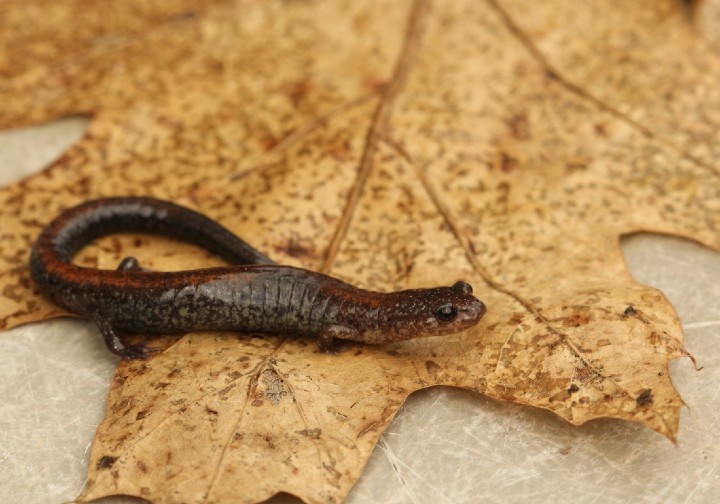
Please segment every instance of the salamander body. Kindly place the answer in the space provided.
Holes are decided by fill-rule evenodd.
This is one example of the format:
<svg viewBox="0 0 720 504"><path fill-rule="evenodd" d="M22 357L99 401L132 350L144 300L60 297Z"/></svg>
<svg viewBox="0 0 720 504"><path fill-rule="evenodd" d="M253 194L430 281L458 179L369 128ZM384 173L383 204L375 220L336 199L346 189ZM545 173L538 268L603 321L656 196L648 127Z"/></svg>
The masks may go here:
<svg viewBox="0 0 720 504"><path fill-rule="evenodd" d="M218 223L188 208L153 198L126 197L103 199L87 202L63 212L44 229L33 246L30 262L31 272L44 293L63 309L94 321L100 329L109 349L125 358L145 357L150 351L142 345L125 346L120 336L123 332L153 335L178 334L200 330L220 330L316 337L321 350L327 350L335 338L375 344L400 341L416 337L457 333L476 325L485 312L485 305L473 295L469 284L460 281L451 286L383 293L364 290L327 275L299 268L278 265ZM101 270L72 264L72 256L92 240L105 235L128 231L160 234L199 245L236 265L178 272L156 272L142 269L132 257L124 259L117 270Z"/></svg>

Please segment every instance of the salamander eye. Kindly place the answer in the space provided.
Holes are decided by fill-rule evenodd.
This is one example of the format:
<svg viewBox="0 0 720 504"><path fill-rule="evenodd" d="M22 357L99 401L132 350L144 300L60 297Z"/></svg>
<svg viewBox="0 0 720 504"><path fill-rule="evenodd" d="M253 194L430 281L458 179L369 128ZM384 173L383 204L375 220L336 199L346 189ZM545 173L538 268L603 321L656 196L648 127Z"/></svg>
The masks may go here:
<svg viewBox="0 0 720 504"><path fill-rule="evenodd" d="M441 321L446 322L450 322L454 320L457 316L458 312L456 307L452 303L448 303L439 307L436 311L436 318Z"/></svg>
<svg viewBox="0 0 720 504"><path fill-rule="evenodd" d="M452 289L459 291L465 294L471 294L473 293L473 289L471 285L463 281L457 281L452 287Z"/></svg>

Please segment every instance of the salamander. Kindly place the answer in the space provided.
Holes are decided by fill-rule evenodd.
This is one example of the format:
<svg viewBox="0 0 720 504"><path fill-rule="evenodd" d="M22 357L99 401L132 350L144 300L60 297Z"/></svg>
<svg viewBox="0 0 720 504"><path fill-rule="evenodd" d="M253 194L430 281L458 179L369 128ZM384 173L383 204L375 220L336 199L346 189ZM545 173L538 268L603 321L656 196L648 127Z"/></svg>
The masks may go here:
<svg viewBox="0 0 720 504"><path fill-rule="evenodd" d="M124 345L123 334L166 335L209 330L315 337L321 351L327 351L335 339L377 344L400 341L418 337L453 334L475 326L486 312L486 306L475 297L469 284L460 280L451 286L386 292L369 291L324 274L291 266L279 265L217 222L197 212L170 202L147 197L117 197L89 201L64 211L43 230L32 247L30 269L42 292L63 309L95 322L109 350L126 359L147 357L154 351L143 345ZM99 237L120 232L146 232L163 235L196 244L228 261L232 266L173 272L150 271L141 267L133 257L125 257L116 271L82 267L72 262L73 256L86 245Z"/></svg>

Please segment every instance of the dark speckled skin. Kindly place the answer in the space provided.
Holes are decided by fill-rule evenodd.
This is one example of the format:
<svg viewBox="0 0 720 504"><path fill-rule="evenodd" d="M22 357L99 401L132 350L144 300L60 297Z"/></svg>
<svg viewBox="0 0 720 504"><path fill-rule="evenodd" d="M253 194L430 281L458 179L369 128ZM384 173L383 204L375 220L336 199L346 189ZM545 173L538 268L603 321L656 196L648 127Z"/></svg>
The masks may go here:
<svg viewBox="0 0 720 504"><path fill-rule="evenodd" d="M199 330L227 330L317 337L319 346L325 351L334 338L370 343L384 343L424 336L455 333L476 325L485 312L484 304L473 296L471 286L460 281L453 286L383 293L364 290L323 274L292 267L278 265L217 223L196 212L169 202L150 198L127 197L95 200L67 210L45 228L33 246L30 263L32 273L46 295L64 309L95 321L100 329L110 350L126 358L144 357L149 351L140 345L125 347L117 333L176 334ZM104 235L126 231L149 232L174 237L202 246L238 266L175 272L144 272L131 257L115 271L79 267L71 262L72 256L90 241ZM440 317L437 310L442 307L452 312L451 317Z"/></svg>

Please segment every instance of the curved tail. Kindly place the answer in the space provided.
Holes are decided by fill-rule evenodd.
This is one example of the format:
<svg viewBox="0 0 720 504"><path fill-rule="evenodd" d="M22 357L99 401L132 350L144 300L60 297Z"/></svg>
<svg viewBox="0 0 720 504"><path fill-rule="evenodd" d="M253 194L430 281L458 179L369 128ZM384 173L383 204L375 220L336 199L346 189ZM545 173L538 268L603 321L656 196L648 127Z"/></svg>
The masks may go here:
<svg viewBox="0 0 720 504"><path fill-rule="evenodd" d="M59 262L70 263L73 255L93 240L106 235L122 232L144 232L162 235L191 243L200 246L233 264L276 264L272 260L224 227L206 216L185 207L166 201L148 197L115 197L89 201L67 210L52 221L42 232L33 246L31 257L31 268L34 274L42 274L50 264Z"/></svg>

